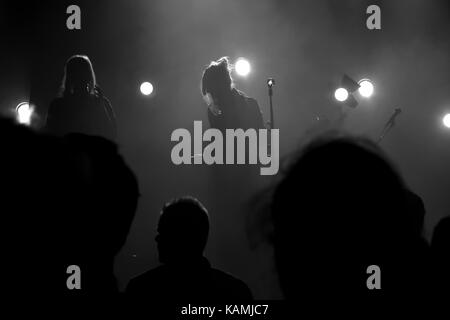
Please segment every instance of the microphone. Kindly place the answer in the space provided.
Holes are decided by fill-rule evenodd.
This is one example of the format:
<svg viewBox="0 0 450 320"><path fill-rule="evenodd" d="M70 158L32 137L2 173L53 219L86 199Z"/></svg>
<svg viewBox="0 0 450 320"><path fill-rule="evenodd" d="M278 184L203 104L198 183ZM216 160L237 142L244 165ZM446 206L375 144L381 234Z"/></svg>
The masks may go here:
<svg viewBox="0 0 450 320"><path fill-rule="evenodd" d="M102 91L100 87L96 84L94 87L94 90L96 94L100 97L104 97L103 91Z"/></svg>
<svg viewBox="0 0 450 320"><path fill-rule="evenodd" d="M402 112L402 109L400 108L395 108L393 113L388 121L385 126L386 129L389 126L393 126L395 122L396 117Z"/></svg>

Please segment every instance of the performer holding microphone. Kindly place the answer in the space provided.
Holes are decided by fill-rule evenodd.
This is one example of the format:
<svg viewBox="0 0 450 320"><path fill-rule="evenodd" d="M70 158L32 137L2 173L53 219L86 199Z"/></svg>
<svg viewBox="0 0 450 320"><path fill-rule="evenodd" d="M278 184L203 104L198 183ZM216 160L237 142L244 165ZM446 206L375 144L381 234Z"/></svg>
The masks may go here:
<svg viewBox="0 0 450 320"><path fill-rule="evenodd" d="M235 129L240 128L244 130L251 128L256 129L260 129L265 128L261 111L256 100L247 96L242 92L235 88L230 72L231 67L227 57L223 57L215 61L211 62L208 67L204 70L201 85L201 90L204 98L208 106L208 117L211 128L216 128L224 132L227 129Z"/></svg>
<svg viewBox="0 0 450 320"><path fill-rule="evenodd" d="M117 136L116 119L111 105L109 101L103 94L97 84L95 74L90 60L87 56L81 55L76 55L69 58L65 66L64 75L62 83L60 96L53 100L48 110L46 125L46 130L50 133L61 136L71 133L80 133L99 136L115 141Z"/></svg>

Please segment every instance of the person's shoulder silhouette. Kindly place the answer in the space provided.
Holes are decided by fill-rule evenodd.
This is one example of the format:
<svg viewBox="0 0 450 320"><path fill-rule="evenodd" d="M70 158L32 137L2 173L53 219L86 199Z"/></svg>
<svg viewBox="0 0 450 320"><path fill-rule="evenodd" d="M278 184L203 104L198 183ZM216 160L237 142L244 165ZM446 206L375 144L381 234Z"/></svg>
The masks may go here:
<svg viewBox="0 0 450 320"><path fill-rule="evenodd" d="M242 110L243 114L243 127L246 129L250 128L257 129L261 129L265 128L263 117L261 110L256 99L249 97L241 91L233 88L233 93L235 94L237 102L237 106L238 104Z"/></svg>
<svg viewBox="0 0 450 320"><path fill-rule="evenodd" d="M445 296L450 296L450 277L449 273L450 267L450 216L446 216L440 220L434 229L431 242L431 247L433 256L434 268L434 288L437 293L445 294Z"/></svg>
<svg viewBox="0 0 450 320"><path fill-rule="evenodd" d="M448 254L450 247L450 216L446 216L440 220L434 229L432 240L432 247L436 250L442 252L447 252Z"/></svg>
<svg viewBox="0 0 450 320"><path fill-rule="evenodd" d="M202 255L207 242L209 230L209 218L206 208L196 199L189 197L184 197L175 200L165 205L162 210L158 225L158 234L156 239L160 261L162 265L131 280L126 289L127 293L151 297L160 301L179 301L183 300L200 301L247 300L252 298L251 292L245 283L231 275L211 267L209 261Z"/></svg>

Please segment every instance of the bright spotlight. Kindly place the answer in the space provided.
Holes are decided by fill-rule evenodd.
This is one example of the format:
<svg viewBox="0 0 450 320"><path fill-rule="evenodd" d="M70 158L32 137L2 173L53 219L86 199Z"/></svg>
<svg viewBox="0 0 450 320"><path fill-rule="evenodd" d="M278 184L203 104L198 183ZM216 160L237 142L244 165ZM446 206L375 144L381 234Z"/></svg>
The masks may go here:
<svg viewBox="0 0 450 320"><path fill-rule="evenodd" d="M143 95L150 95L153 91L153 85L149 82L143 82L140 87L140 90Z"/></svg>
<svg viewBox="0 0 450 320"><path fill-rule="evenodd" d="M448 128L450 128L450 113L447 113L443 118L443 124Z"/></svg>
<svg viewBox="0 0 450 320"><path fill-rule="evenodd" d="M246 76L250 73L251 69L250 63L245 59L241 58L239 58L235 64L235 69L237 74L241 76Z"/></svg>
<svg viewBox="0 0 450 320"><path fill-rule="evenodd" d="M16 106L17 120L18 122L22 124L29 125L31 124L31 120L34 112L34 107L33 107L27 102L23 102Z"/></svg>
<svg viewBox="0 0 450 320"><path fill-rule="evenodd" d="M363 79L358 82L358 83L360 86L358 90L362 97L368 98L369 97L373 94L374 88L374 87L372 83L369 79Z"/></svg>
<svg viewBox="0 0 450 320"><path fill-rule="evenodd" d="M348 98L349 94L347 90L343 88L338 88L335 92L334 97L335 95L335 99L341 102L346 101Z"/></svg>

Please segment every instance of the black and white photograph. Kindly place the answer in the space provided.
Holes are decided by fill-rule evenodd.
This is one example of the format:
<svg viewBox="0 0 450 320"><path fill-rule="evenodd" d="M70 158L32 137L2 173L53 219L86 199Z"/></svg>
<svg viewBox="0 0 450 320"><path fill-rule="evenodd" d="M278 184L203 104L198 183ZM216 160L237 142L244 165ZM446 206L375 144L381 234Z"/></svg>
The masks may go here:
<svg viewBox="0 0 450 320"><path fill-rule="evenodd" d="M363 306L382 311L387 304L406 302L410 312L430 300L449 311L450 277L450 0L44 0L36 1L0 0L0 202L2 246L1 283L5 304L18 303L17 312L34 312L29 303L38 303L45 313L59 306L79 311L86 304L95 305L111 315L123 306L129 310L146 309L146 319L294 319L306 316L306 309L334 313L333 303L347 311Z"/></svg>

